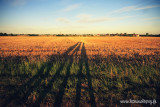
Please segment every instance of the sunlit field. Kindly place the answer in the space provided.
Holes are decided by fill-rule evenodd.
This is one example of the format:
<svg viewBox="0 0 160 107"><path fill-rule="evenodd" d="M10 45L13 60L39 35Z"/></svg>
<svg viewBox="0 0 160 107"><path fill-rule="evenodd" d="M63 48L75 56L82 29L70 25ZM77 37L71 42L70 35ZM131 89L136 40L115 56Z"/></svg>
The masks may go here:
<svg viewBox="0 0 160 107"><path fill-rule="evenodd" d="M53 106L57 107L60 106L64 107L71 106L94 106L102 107L111 106L150 106L151 103L141 103L137 104L125 103L121 103L122 100L152 100L156 101L155 106L159 107L160 95L160 37L62 37L40 36L36 37L22 36L17 36L13 37L0 37L0 107L7 106Z"/></svg>

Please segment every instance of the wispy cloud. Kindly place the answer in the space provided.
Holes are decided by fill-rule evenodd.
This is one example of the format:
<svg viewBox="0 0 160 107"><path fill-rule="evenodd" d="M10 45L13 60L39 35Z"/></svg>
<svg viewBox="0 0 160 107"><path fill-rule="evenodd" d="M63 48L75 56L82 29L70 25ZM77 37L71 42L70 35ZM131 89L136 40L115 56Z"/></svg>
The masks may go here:
<svg viewBox="0 0 160 107"><path fill-rule="evenodd" d="M112 12L113 13L121 13L130 11L134 11L148 9L153 8L160 7L160 5L151 5L149 6L145 6L141 7L135 6L129 6L121 8Z"/></svg>
<svg viewBox="0 0 160 107"><path fill-rule="evenodd" d="M142 10L152 8L160 7L160 5L151 5L153 6L148 6L137 8L134 9L136 10Z"/></svg>
<svg viewBox="0 0 160 107"><path fill-rule="evenodd" d="M160 17L153 17L151 18L146 18L143 20L158 20L156 19L160 20Z"/></svg>
<svg viewBox="0 0 160 107"><path fill-rule="evenodd" d="M108 19L104 18L100 17L101 18L93 18L93 15L89 14L80 14L76 16L79 20L78 21L78 22L87 23L93 23L106 21Z"/></svg>
<svg viewBox="0 0 160 107"><path fill-rule="evenodd" d="M90 18L86 19L82 19L78 20L78 22L87 23L97 23L106 21L110 21L112 19L108 18Z"/></svg>
<svg viewBox="0 0 160 107"><path fill-rule="evenodd" d="M117 10L113 11L113 13L120 13L130 11L134 10L136 7L137 6L126 6L128 7L124 7Z"/></svg>
<svg viewBox="0 0 160 107"><path fill-rule="evenodd" d="M10 5L17 6L21 6L26 4L28 0L13 0L9 2L12 4Z"/></svg>
<svg viewBox="0 0 160 107"><path fill-rule="evenodd" d="M94 16L89 14L81 14L76 16L78 17L76 18L79 18L78 22L83 23L97 23L109 21L122 20L128 18L133 16L116 17L117 18L111 17L95 17L94 19Z"/></svg>
<svg viewBox="0 0 160 107"><path fill-rule="evenodd" d="M67 23L71 23L70 22L68 19L64 18L57 18L56 21L67 24Z"/></svg>
<svg viewBox="0 0 160 107"><path fill-rule="evenodd" d="M66 12L74 10L80 7L82 5L80 4L73 4L75 5L71 5L61 10L62 12Z"/></svg>

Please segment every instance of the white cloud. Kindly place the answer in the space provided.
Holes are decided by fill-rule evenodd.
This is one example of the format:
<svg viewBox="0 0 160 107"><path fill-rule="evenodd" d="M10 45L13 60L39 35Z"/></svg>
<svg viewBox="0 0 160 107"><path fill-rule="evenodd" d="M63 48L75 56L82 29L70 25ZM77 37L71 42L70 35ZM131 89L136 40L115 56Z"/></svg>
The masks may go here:
<svg viewBox="0 0 160 107"><path fill-rule="evenodd" d="M25 4L26 4L27 0L10 0L11 5L16 6L21 6Z"/></svg>
<svg viewBox="0 0 160 107"><path fill-rule="evenodd" d="M77 19L73 21L74 20L70 20L66 18L61 17L63 18L57 18L56 21L59 22L66 24L70 24L70 25L74 24L89 23L98 23L110 21L122 20L127 18L134 17L132 16L115 17L95 17L94 15L88 14L80 14L76 16L77 18Z"/></svg>
<svg viewBox="0 0 160 107"><path fill-rule="evenodd" d="M65 12L66 12L74 10L80 7L80 4L73 4L75 5L71 5L67 7L60 11Z"/></svg>
<svg viewBox="0 0 160 107"><path fill-rule="evenodd" d="M160 7L160 5L153 5L151 6L147 6L134 9L136 10L140 10L152 8Z"/></svg>
<svg viewBox="0 0 160 107"><path fill-rule="evenodd" d="M76 16L78 17L76 18L79 18L78 22L83 23L97 23L109 21L122 20L133 16L116 17L117 18L111 17L94 17L93 15L87 14L81 14Z"/></svg>
<svg viewBox="0 0 160 107"><path fill-rule="evenodd" d="M153 5L149 6L140 7L136 6L129 6L121 8L112 12L113 13L121 13L130 11L134 11L148 9L153 8L160 7L160 5Z"/></svg>
<svg viewBox="0 0 160 107"><path fill-rule="evenodd" d="M151 18L146 18L143 20L155 20L159 19L160 21L160 17L153 17Z"/></svg>
<svg viewBox="0 0 160 107"><path fill-rule="evenodd" d="M130 11L134 10L136 7L137 6L128 6L114 11L112 12L114 13L120 13Z"/></svg>
<svg viewBox="0 0 160 107"><path fill-rule="evenodd" d="M107 21L107 18L100 17L98 18L93 18L93 15L89 14L80 14L75 17L79 18L78 22L87 23L93 23L100 22Z"/></svg>
<svg viewBox="0 0 160 107"><path fill-rule="evenodd" d="M67 19L65 18L57 18L56 21L63 23L67 23L66 24L71 22Z"/></svg>
<svg viewBox="0 0 160 107"><path fill-rule="evenodd" d="M112 19L108 18L88 18L86 19L82 19L78 20L78 22L87 23L94 23L108 21Z"/></svg>
<svg viewBox="0 0 160 107"><path fill-rule="evenodd" d="M13 6L22 6L32 1L39 2L43 2L48 0L3 0L8 4L9 4Z"/></svg>

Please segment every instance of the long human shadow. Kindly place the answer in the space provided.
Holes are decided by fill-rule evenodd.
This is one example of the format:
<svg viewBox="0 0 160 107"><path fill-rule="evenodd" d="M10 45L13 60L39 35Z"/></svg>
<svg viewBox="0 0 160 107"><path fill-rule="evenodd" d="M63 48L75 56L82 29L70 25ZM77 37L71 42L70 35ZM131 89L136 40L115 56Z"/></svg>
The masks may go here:
<svg viewBox="0 0 160 107"><path fill-rule="evenodd" d="M54 56L51 56L49 61L44 64L43 65L35 75L27 81L24 85L20 86L16 91L15 89L15 93L14 93L7 98L5 102L3 102L2 106L4 107L8 105L8 103L9 105L11 101L17 98L21 100L22 100L23 104L27 99L28 97L34 89L40 85L42 79L44 79L49 75L49 71L51 70L53 62ZM67 55L68 57L69 52L71 52L79 43L79 42L74 45L70 47L69 47L67 51L61 55L61 57L65 57L65 59ZM47 72L46 70L45 74L43 74L44 70L47 65ZM23 98L20 97L20 94L23 94ZM62 63L61 68L65 65L63 64ZM37 79L38 77L38 81L36 82L35 82ZM33 84L35 85L32 85Z"/></svg>
<svg viewBox="0 0 160 107"><path fill-rule="evenodd" d="M29 89L26 94L25 94L23 99L24 103L26 102L30 94L38 87L40 87L41 81L48 77L49 75L49 73L53 65L53 60L55 59L53 54L50 58L50 60L43 65L40 70L40 72L41 72L43 73L39 75L39 77L38 81L34 83L33 87L29 87ZM67 57L69 53L70 52L77 46L79 42L77 43L69 48L69 49L60 56L56 56L59 57L64 57L65 59L64 63L62 64L61 64L60 68L61 70L64 66L64 64L67 60ZM44 75L43 72L46 66L47 68L47 69L45 73Z"/></svg>
<svg viewBox="0 0 160 107"><path fill-rule="evenodd" d="M35 106L39 106L39 105L43 100L46 96L47 94L47 93L51 92L53 84L55 81L55 79L56 81L58 77L59 79L60 73L63 69L64 67L64 66L69 59L70 58L72 58L74 53L76 52L80 45L81 44L77 45L79 44L75 45L77 46L75 50L73 51L71 55L67 55L67 57L65 54L65 60L60 66L57 70L56 72L50 81L47 86L43 86L42 90L43 88L43 90L40 91L39 97L38 97L33 105Z"/></svg>
<svg viewBox="0 0 160 107"><path fill-rule="evenodd" d="M81 48L81 56L79 62L80 62L79 65L79 70L77 75L78 81L76 87L76 96L75 103L75 107L79 107L80 103L81 91L81 84L82 74L82 70L83 62L84 58L82 52L83 54L83 50Z"/></svg>
<svg viewBox="0 0 160 107"><path fill-rule="evenodd" d="M70 62L67 66L66 70L67 70L65 78L64 78L62 83L59 88L59 92L56 94L54 106L56 107L60 107L62 102L63 96L65 92L65 87L66 89L67 84L70 74L70 69L73 62L73 54L72 54L69 59L70 59ZM81 43L80 43L78 47L73 51L76 52L76 55L79 49L80 49Z"/></svg>
<svg viewBox="0 0 160 107"><path fill-rule="evenodd" d="M91 105L92 107L96 107L95 99L94 94L93 86L92 85L92 81L89 68L88 62L88 58L86 52L86 48L85 50L84 42L82 48L82 53L81 54L83 55L84 59L83 61L85 62L86 73L88 82L89 92Z"/></svg>

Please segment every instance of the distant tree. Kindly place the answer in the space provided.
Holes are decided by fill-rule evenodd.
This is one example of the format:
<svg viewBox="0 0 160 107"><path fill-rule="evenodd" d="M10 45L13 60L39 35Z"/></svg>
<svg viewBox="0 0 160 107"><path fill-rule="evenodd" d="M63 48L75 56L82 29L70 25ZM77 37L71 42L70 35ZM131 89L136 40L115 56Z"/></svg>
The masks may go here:
<svg viewBox="0 0 160 107"><path fill-rule="evenodd" d="M55 35L58 36L65 36L62 34L57 34L59 35Z"/></svg>
<svg viewBox="0 0 160 107"><path fill-rule="evenodd" d="M0 36L8 36L8 34L6 33L2 33L1 31Z"/></svg>
<svg viewBox="0 0 160 107"><path fill-rule="evenodd" d="M3 33L1 31L0 36L3 36Z"/></svg>
<svg viewBox="0 0 160 107"><path fill-rule="evenodd" d="M149 33L146 33L146 36L149 36Z"/></svg>
<svg viewBox="0 0 160 107"><path fill-rule="evenodd" d="M37 34L27 34L30 36L40 36Z"/></svg>
<svg viewBox="0 0 160 107"><path fill-rule="evenodd" d="M11 32L10 36L14 36Z"/></svg>
<svg viewBox="0 0 160 107"><path fill-rule="evenodd" d="M120 36L118 35L120 34L116 33L117 36Z"/></svg>
<svg viewBox="0 0 160 107"><path fill-rule="evenodd" d="M127 36L127 33L124 33L124 36Z"/></svg>
<svg viewBox="0 0 160 107"><path fill-rule="evenodd" d="M8 34L6 33L4 33L4 36L8 36Z"/></svg>

